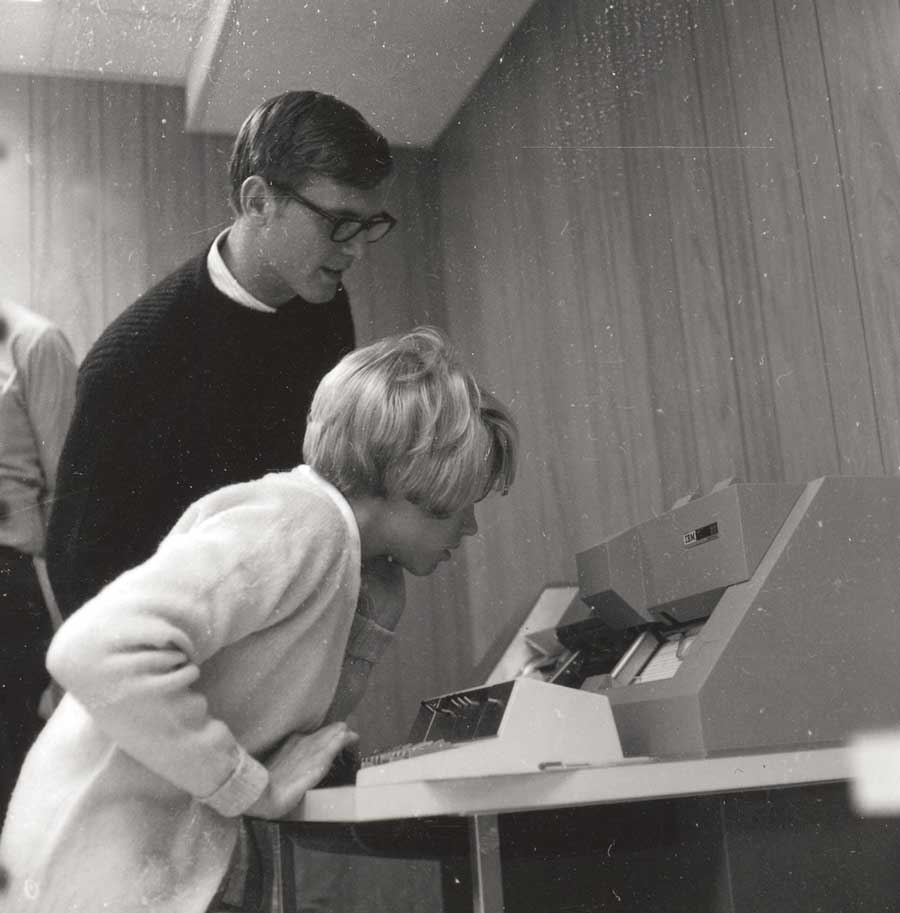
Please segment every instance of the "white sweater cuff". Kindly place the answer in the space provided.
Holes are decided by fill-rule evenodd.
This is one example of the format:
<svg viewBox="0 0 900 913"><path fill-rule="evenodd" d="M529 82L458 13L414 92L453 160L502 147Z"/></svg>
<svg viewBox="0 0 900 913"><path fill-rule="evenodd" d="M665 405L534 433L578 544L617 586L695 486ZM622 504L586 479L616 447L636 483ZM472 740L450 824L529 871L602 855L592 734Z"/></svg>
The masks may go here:
<svg viewBox="0 0 900 913"><path fill-rule="evenodd" d="M245 749L241 747L238 762L233 772L221 786L211 794L199 800L225 817L234 817L243 813L254 804L267 787L269 779L268 770L248 754Z"/></svg>

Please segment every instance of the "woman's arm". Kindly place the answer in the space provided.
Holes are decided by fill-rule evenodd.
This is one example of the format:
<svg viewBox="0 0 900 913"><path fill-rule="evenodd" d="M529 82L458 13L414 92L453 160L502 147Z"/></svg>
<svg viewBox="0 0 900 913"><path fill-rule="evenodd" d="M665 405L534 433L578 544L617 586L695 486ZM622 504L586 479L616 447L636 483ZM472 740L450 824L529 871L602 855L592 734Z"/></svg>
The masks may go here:
<svg viewBox="0 0 900 913"><path fill-rule="evenodd" d="M302 603L345 556L340 544L347 533L327 510L324 517L312 507L305 511L305 530L294 515L285 516L284 498L272 495L263 483L249 483L236 494L225 489L194 506L227 502L223 510L191 510L150 560L121 576L62 625L48 653L48 667L53 677L85 707L100 728L123 750L163 778L226 815L240 814L262 800L261 810L278 811L284 800L284 758L272 761L278 782L271 784L269 771L245 751L224 721L211 717L205 695L195 689L202 663L225 646L269 625L289 585ZM328 763L349 737L345 727L322 735L294 758L310 758L313 767Z"/></svg>

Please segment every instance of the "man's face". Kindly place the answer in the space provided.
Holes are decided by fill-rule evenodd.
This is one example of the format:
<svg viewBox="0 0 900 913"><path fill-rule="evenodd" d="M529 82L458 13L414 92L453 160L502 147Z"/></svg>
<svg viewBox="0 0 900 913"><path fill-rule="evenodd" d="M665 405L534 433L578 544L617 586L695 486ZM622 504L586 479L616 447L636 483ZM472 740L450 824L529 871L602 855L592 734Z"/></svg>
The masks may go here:
<svg viewBox="0 0 900 913"><path fill-rule="evenodd" d="M337 242L331 240L332 222L296 200L286 196L262 236L263 269L267 295L271 301L286 300L296 294L311 302L318 303L333 300L344 273L365 254L368 246L364 231L347 241ZM364 190L316 176L297 191L313 205L336 217L367 219L381 211L379 188Z"/></svg>

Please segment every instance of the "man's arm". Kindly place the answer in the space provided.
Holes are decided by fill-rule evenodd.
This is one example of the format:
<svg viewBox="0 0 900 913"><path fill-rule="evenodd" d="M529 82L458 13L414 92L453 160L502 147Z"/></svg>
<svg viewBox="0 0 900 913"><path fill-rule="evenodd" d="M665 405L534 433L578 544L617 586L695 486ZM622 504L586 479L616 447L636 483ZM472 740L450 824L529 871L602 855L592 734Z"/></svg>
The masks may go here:
<svg viewBox="0 0 900 913"><path fill-rule="evenodd" d="M49 514L54 499L59 458L74 408L77 373L77 365L74 353L64 334L57 327L45 331L28 352L27 388L26 393L28 414L34 434L38 456L44 478L44 500L45 516Z"/></svg>
<svg viewBox="0 0 900 913"><path fill-rule="evenodd" d="M48 652L48 669L118 747L156 774L227 816L247 812L276 819L297 805L304 792L322 777L335 754L355 738L342 722L310 734L293 733L264 767L247 752L226 722L212 711L200 684L202 665L226 647L284 621L292 612L313 613L319 617L334 616L333 603L323 600L321 592L341 591L351 569L350 532L339 512L326 496L295 512L278 487L255 484L225 490L189 512L151 558L120 577L63 624ZM302 702L306 695L299 693L278 698Z"/></svg>

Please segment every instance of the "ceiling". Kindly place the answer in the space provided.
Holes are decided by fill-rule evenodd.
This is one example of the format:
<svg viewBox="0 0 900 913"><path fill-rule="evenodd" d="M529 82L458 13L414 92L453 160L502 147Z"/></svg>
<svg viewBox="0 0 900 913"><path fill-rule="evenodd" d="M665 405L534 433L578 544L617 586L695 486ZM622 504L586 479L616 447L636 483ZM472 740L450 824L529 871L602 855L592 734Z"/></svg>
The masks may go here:
<svg viewBox="0 0 900 913"><path fill-rule="evenodd" d="M534 0L315 0L0 0L0 72L43 74L184 85L189 130L234 134L251 108L265 98L291 88L312 88L331 93L355 106L394 143L427 147L436 140Z"/></svg>

